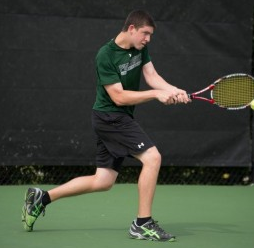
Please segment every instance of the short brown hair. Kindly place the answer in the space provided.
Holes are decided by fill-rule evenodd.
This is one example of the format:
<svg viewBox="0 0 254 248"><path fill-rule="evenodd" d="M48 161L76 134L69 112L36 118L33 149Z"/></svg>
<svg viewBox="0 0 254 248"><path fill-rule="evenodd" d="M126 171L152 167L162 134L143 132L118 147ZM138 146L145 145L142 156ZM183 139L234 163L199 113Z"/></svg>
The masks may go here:
<svg viewBox="0 0 254 248"><path fill-rule="evenodd" d="M126 32L127 31L129 26L133 24L136 29L143 27L144 26L150 26L154 28L155 30L156 26L155 22L153 19L151 15L147 12L143 10L135 10L131 12L130 12L125 21L124 26L123 25L122 31Z"/></svg>

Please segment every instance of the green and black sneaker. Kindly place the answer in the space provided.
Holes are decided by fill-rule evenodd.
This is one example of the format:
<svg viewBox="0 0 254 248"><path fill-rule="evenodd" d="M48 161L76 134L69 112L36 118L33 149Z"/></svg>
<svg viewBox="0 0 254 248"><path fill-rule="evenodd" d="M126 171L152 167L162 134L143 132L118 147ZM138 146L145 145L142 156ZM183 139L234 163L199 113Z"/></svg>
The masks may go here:
<svg viewBox="0 0 254 248"><path fill-rule="evenodd" d="M29 232L33 231L33 226L36 220L42 212L44 216L45 214L45 206L42 205L42 198L45 193L46 192L38 188L29 188L26 193L25 196L25 201L24 205L22 209L22 222L24 222L24 229Z"/></svg>
<svg viewBox="0 0 254 248"><path fill-rule="evenodd" d="M150 220L141 226L139 226L136 224L136 220L133 221L131 226L129 232L130 237L136 239L148 240L157 241L167 241L171 242L176 240L176 238L175 236L164 231L157 223L157 221L155 221L152 219L150 219Z"/></svg>

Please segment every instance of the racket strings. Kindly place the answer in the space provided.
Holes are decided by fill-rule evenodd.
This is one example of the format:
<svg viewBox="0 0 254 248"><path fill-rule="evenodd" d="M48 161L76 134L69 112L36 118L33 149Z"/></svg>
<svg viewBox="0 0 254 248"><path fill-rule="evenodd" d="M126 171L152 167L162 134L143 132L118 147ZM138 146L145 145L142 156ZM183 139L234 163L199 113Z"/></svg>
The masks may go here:
<svg viewBox="0 0 254 248"><path fill-rule="evenodd" d="M219 105L226 108L237 108L248 105L254 98L254 83L252 78L247 76L245 77L240 76L238 77L231 77L222 79L219 83L215 84L215 86L212 92L212 97L218 105Z"/></svg>

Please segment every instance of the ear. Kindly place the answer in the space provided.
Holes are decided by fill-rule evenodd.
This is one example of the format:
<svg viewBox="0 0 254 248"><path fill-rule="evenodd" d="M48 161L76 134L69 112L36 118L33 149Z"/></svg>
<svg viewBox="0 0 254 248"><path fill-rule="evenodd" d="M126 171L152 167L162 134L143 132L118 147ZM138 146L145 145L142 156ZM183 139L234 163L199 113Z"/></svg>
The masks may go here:
<svg viewBox="0 0 254 248"><path fill-rule="evenodd" d="M132 23L130 26L129 24L128 31L128 32L132 33L132 32L137 29L135 27Z"/></svg>

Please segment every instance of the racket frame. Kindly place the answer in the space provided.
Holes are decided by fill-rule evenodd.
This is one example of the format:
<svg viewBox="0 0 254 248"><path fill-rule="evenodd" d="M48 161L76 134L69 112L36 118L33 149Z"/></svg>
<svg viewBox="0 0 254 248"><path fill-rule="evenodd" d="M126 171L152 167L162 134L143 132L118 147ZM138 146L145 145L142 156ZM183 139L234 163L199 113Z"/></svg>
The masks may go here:
<svg viewBox="0 0 254 248"><path fill-rule="evenodd" d="M189 98L191 99L195 99L202 100L208 102L212 104L215 104L215 100L212 98L212 94L211 95L211 99L205 98L206 97L197 96L207 91L211 90L215 87L215 83L213 84L212 84L205 88L201 90L191 94L188 94ZM210 92L212 93L212 91Z"/></svg>
<svg viewBox="0 0 254 248"><path fill-rule="evenodd" d="M218 104L217 104L213 98L213 90L216 85L217 84L224 79L225 79L237 76L243 76L251 78L253 81L254 83L254 78L251 76L247 74L243 73L233 73L235 74L230 74L226 76L224 76L218 79L212 84L211 84L205 88L199 91L189 94L188 95L190 99L195 99L205 101L211 103L209 104L214 104L222 108L229 110L238 110L243 109L249 106L251 102L248 103L248 104L238 107L225 107ZM201 94L210 90L210 95L211 99L205 97L199 96Z"/></svg>

